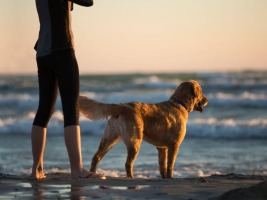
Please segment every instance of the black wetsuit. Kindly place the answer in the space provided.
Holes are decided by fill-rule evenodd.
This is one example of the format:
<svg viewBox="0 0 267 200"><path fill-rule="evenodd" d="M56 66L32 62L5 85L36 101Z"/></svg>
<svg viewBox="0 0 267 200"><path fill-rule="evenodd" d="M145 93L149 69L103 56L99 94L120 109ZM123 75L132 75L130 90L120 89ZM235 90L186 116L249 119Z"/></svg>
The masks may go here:
<svg viewBox="0 0 267 200"><path fill-rule="evenodd" d="M71 7L71 3L66 0L35 0L40 23L40 28L38 40L35 46L37 53L38 76L39 84L39 106L33 124L34 125L42 127L46 127L52 114L53 114L59 87L64 117L64 127L72 125L79 125L79 111L78 106L79 84L79 71L77 61L74 53L73 36L71 28L71 17L70 13Z"/></svg>

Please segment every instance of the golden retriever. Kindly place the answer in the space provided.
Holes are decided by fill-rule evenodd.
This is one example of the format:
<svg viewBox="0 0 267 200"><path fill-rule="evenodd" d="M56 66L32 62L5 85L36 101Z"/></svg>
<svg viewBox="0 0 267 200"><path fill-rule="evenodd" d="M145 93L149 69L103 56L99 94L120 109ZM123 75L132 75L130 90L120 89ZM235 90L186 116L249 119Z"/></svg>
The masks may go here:
<svg viewBox="0 0 267 200"><path fill-rule="evenodd" d="M88 98L83 96L79 96L80 111L87 117L92 120L97 120L103 118L108 118L108 122L106 127L98 149L93 158L91 163L91 167L90 171L95 172L98 164L105 154L117 143L122 140L126 146L127 150L127 159L125 165L127 177L133 178L133 165L139 151L142 140L144 140L156 146L158 153L159 168L162 179L172 178L174 165L178 152L180 146L186 134L186 125L189 113L193 110L203 112L203 106L207 106L208 100L202 93L202 89L197 81L192 80L187 82L182 82L177 88L169 100L160 103L152 104L137 102L118 104L105 104Z"/></svg>

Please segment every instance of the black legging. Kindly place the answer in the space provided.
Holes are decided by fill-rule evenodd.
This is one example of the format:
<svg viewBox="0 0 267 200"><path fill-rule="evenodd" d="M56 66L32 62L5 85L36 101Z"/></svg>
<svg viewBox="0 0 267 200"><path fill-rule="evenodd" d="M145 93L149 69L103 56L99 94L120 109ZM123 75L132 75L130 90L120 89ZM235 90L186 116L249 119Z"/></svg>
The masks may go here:
<svg viewBox="0 0 267 200"><path fill-rule="evenodd" d="M39 86L39 106L33 124L34 125L42 127L47 127L48 122L54 111L55 106L57 97L58 89L59 88L61 99L63 111L64 119L64 127L72 125L79 125L79 110L78 106L79 86L79 71L77 62L74 51L71 49L65 50L57 51L47 56L37 57L38 72Z"/></svg>

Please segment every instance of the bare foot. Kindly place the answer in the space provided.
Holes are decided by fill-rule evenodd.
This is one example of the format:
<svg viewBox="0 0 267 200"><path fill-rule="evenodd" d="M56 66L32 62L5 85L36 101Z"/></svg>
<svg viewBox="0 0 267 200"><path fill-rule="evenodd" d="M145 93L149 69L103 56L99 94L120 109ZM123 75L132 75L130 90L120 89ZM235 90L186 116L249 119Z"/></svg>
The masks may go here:
<svg viewBox="0 0 267 200"><path fill-rule="evenodd" d="M90 178L96 179L100 179L104 180L107 178L102 174L98 174L90 171L86 169L83 169L81 173L80 174L75 176L76 175L71 174L73 175L71 175L72 179L92 179Z"/></svg>
<svg viewBox="0 0 267 200"><path fill-rule="evenodd" d="M93 172L89 172L89 174L87 176L83 177L78 177L81 179L100 179L104 180L107 178L102 174L98 174Z"/></svg>
<svg viewBox="0 0 267 200"><path fill-rule="evenodd" d="M46 177L45 173L43 172L39 172L35 174L33 172L28 178L28 179L33 180L39 180L47 178Z"/></svg>

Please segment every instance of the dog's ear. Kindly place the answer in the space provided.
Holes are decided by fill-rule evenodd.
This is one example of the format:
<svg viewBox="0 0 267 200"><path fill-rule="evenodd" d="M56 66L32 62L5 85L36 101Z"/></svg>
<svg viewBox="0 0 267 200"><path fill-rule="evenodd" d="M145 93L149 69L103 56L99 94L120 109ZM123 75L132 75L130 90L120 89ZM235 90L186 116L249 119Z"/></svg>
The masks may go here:
<svg viewBox="0 0 267 200"><path fill-rule="evenodd" d="M192 81L186 81L188 82L183 82L178 86L176 90L172 96L172 98L177 99L182 99L184 100L189 99L193 97L193 98L195 97L195 93L194 84Z"/></svg>
<svg viewBox="0 0 267 200"><path fill-rule="evenodd" d="M200 96L202 93L202 89L198 83L199 82L197 82L193 80L190 81L192 87L191 87L193 95L196 97Z"/></svg>

